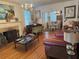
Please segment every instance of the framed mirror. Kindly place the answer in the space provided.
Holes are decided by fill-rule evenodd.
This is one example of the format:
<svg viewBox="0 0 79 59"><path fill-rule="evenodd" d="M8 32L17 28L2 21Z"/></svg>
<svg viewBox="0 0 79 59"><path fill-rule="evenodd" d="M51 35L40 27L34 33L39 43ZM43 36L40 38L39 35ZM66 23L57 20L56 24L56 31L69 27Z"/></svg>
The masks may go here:
<svg viewBox="0 0 79 59"><path fill-rule="evenodd" d="M0 4L0 21L5 21L3 20L8 21L8 19L12 18L15 14L13 8L13 6L2 4Z"/></svg>

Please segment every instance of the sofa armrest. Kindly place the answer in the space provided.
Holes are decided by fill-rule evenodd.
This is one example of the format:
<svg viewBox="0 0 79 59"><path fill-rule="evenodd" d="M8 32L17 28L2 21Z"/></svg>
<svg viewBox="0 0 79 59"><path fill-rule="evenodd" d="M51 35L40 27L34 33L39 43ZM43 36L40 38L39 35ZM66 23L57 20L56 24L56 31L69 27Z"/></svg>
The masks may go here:
<svg viewBox="0 0 79 59"><path fill-rule="evenodd" d="M64 42L44 42L45 45L52 46L65 46L67 44Z"/></svg>

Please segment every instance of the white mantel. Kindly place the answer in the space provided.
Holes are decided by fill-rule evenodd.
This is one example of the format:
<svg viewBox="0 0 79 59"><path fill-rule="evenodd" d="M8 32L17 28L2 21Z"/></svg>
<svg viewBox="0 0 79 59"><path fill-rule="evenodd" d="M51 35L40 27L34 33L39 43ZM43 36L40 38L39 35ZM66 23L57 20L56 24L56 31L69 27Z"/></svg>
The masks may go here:
<svg viewBox="0 0 79 59"><path fill-rule="evenodd" d="M3 32L8 31L14 29L19 29L19 22L11 23L12 22L8 22L4 23L0 23L0 32Z"/></svg>

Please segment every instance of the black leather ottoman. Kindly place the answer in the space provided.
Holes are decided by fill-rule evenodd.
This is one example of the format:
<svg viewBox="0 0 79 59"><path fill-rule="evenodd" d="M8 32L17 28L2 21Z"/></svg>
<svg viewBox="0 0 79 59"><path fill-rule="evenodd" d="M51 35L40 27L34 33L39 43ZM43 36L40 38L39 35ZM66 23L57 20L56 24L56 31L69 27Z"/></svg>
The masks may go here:
<svg viewBox="0 0 79 59"><path fill-rule="evenodd" d="M36 40L38 40L38 37L34 34L27 34L27 35L19 38L14 41L15 45L15 49L17 46L17 44L20 44L25 46L25 50L26 50L28 45Z"/></svg>

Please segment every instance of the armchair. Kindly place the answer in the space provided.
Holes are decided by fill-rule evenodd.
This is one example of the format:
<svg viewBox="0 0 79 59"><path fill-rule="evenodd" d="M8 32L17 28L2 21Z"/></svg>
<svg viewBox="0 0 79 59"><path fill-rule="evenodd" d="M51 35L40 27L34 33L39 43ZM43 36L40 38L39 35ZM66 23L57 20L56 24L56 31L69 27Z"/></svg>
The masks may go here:
<svg viewBox="0 0 79 59"><path fill-rule="evenodd" d="M33 33L38 34L42 32L43 30L43 26L41 24L38 24L34 25L27 25L25 29L28 35L28 33Z"/></svg>

